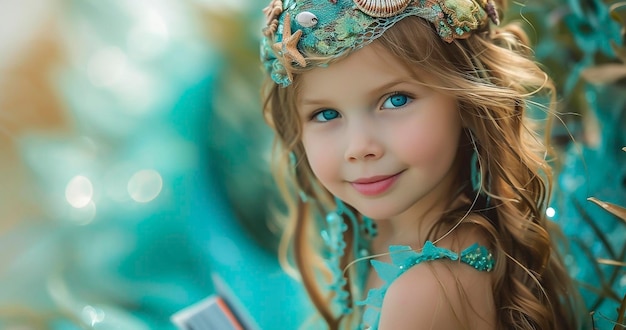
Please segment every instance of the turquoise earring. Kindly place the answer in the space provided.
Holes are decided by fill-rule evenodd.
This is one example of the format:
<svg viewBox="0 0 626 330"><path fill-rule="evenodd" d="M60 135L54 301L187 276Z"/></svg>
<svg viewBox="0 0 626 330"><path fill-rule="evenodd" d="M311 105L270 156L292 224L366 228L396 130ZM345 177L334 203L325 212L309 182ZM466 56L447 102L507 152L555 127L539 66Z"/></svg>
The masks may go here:
<svg viewBox="0 0 626 330"><path fill-rule="evenodd" d="M473 191L479 191L480 188L481 190L482 180L482 175L480 170L479 168L478 151L474 150L471 157L470 166L471 171L470 175Z"/></svg>
<svg viewBox="0 0 626 330"><path fill-rule="evenodd" d="M485 197L485 206L489 206L490 198L486 193L484 187L486 186L483 182L482 167L480 162L479 162L477 150L474 150L470 162L470 176L473 192L480 192L479 196L480 195Z"/></svg>
<svg viewBox="0 0 626 330"><path fill-rule="evenodd" d="M332 276L331 284L328 288L337 294L333 299L333 303L340 313L345 315L352 312L348 302L349 294L345 289L347 282L340 267L341 259L344 256L346 245L344 238L344 233L348 227L342 215L346 212L346 208L342 201L335 197L336 206L336 210L329 212L326 216L326 229L321 230L321 235L328 251L328 266Z"/></svg>
<svg viewBox="0 0 626 330"><path fill-rule="evenodd" d="M353 255L358 258L369 256L369 243L372 238L376 236L377 232L375 223L369 218L363 216L361 225L358 223L357 218L353 211L344 204L340 199L335 197L336 209L326 215L326 229L321 230L321 235L327 248L329 253L328 262L328 266L332 274L332 281L329 288L337 294L333 300L334 306L344 315L349 314L353 311L349 305L349 294L345 288L347 282L344 276L344 272L340 268L340 262L345 253L346 244L344 238L344 234L347 230L349 226L345 223L346 217L350 222L353 228L355 228L353 242ZM367 263L362 263L357 265L357 272L362 273L367 270Z"/></svg>

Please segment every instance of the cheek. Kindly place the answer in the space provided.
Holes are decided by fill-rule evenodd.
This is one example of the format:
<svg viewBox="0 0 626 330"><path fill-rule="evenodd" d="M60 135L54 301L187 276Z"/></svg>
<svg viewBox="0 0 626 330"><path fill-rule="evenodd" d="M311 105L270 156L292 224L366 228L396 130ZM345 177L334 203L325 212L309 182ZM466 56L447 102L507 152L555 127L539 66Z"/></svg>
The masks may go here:
<svg viewBox="0 0 626 330"><path fill-rule="evenodd" d="M438 121L431 121L427 124L420 123L416 125L412 125L406 124L402 129L395 130L392 134L396 134L397 148L395 153L398 155L404 155L403 160L410 164L426 166L435 170L439 169L444 170L452 163L457 153L459 137L462 129L459 121L455 118L447 118L446 120Z"/></svg>
<svg viewBox="0 0 626 330"><path fill-rule="evenodd" d="M335 152L332 144L328 144L322 137L312 138L307 138L307 134L303 134L303 141L302 141L309 165L314 174L323 186L328 187L328 183L335 177L338 166L337 160L333 156Z"/></svg>

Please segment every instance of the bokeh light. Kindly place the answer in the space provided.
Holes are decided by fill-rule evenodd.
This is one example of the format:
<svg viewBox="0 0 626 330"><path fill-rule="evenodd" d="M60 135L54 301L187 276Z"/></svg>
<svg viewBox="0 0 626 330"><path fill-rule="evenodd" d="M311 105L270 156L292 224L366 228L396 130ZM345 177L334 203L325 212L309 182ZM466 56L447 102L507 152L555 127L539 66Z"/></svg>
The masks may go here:
<svg viewBox="0 0 626 330"><path fill-rule="evenodd" d="M133 174L128 183L128 193L133 200L140 203L146 203L151 201L159 195L163 186L162 176L157 171L150 169L144 169Z"/></svg>
<svg viewBox="0 0 626 330"><path fill-rule="evenodd" d="M72 178L68 183L66 187L65 194L67 202L74 208L82 208L88 205L92 200L94 191L92 183L86 176L79 175Z"/></svg>
<svg viewBox="0 0 626 330"><path fill-rule="evenodd" d="M548 207L546 210L546 216L549 218L553 218L555 216L556 212L556 210L552 207Z"/></svg>

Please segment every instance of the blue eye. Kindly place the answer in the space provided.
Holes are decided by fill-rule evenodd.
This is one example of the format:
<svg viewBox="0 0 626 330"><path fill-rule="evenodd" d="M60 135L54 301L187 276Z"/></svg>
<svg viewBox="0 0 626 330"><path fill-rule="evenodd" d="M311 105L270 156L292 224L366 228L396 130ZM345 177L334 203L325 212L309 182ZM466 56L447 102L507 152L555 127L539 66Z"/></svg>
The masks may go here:
<svg viewBox="0 0 626 330"><path fill-rule="evenodd" d="M329 109L325 109L327 110L322 110L316 113L313 118L316 121L320 122L324 122L332 120L337 118L340 117L340 113L335 110Z"/></svg>
<svg viewBox="0 0 626 330"><path fill-rule="evenodd" d="M398 93L392 95L385 100L382 106L382 108L388 109L399 108L408 104L408 103L413 99L408 96L404 94Z"/></svg>

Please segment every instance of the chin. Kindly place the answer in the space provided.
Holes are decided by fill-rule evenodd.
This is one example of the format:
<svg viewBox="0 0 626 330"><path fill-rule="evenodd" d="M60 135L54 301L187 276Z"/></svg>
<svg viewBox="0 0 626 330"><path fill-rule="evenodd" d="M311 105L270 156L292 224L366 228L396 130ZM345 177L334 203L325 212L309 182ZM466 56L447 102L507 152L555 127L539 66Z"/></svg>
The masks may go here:
<svg viewBox="0 0 626 330"><path fill-rule="evenodd" d="M372 204L368 205L358 205L362 207L354 207L362 215L374 220L382 220L392 218L398 212L394 212L385 208L380 207L376 207L375 205Z"/></svg>

